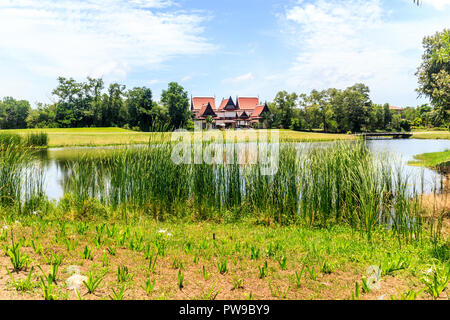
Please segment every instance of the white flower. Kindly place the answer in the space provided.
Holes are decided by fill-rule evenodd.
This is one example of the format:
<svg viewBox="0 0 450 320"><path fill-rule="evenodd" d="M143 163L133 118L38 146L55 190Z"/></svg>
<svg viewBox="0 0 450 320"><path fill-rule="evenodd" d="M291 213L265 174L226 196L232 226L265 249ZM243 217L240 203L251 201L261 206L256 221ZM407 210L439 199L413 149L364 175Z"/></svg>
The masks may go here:
<svg viewBox="0 0 450 320"><path fill-rule="evenodd" d="M172 237L172 232L171 234L170 232L166 234L168 237Z"/></svg>
<svg viewBox="0 0 450 320"><path fill-rule="evenodd" d="M158 231L158 233L165 234L167 233L167 229L162 229Z"/></svg>

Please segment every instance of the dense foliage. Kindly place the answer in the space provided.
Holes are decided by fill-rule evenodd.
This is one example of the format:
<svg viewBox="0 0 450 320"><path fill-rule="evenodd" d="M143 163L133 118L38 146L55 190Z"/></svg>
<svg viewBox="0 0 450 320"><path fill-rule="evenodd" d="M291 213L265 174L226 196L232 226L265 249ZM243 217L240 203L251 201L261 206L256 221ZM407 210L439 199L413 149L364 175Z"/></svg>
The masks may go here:
<svg viewBox="0 0 450 320"><path fill-rule="evenodd" d="M417 75L419 79L419 85L418 92L422 95L428 97L431 101L436 110L437 114L442 120L445 125L448 125L450 120L450 29L446 29L442 32L437 32L435 35L424 38L423 43L425 50L422 63L417 71Z"/></svg>

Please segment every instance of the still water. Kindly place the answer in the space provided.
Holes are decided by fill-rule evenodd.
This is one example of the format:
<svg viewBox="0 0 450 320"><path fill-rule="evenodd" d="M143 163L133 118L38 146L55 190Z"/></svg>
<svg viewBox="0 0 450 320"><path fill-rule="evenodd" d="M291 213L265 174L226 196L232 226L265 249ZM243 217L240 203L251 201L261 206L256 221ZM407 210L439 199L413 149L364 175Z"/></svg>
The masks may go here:
<svg viewBox="0 0 450 320"><path fill-rule="evenodd" d="M409 166L407 162L414 160L414 156L420 154L450 150L450 140L428 140L406 139L404 140L368 140L367 143L370 150L375 154L384 153L389 155L390 159L394 161L398 167L401 167L402 174L407 177L411 188L415 186L420 191L428 192L433 192L433 189L440 184L442 177L435 171L425 168ZM68 174L63 160L73 157L82 152L95 152L117 148L119 147L99 147L97 148L62 148L45 150L41 155L41 160L44 164L45 176L45 192L50 199L59 200L64 194L64 181ZM331 143L298 143L299 148L308 148Z"/></svg>

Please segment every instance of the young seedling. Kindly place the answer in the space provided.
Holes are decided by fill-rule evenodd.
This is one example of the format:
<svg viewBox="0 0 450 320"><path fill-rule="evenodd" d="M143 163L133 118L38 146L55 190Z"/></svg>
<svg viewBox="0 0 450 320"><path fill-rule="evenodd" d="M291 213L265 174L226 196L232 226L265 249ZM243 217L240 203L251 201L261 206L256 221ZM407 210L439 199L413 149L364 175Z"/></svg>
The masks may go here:
<svg viewBox="0 0 450 320"><path fill-rule="evenodd" d="M107 253L103 253L102 262L102 266L105 267L109 266L109 260L106 254Z"/></svg>
<svg viewBox="0 0 450 320"><path fill-rule="evenodd" d="M251 251L251 258L252 260L256 260L259 259L260 253L260 249L254 246L253 245L250 249Z"/></svg>
<svg viewBox="0 0 450 320"><path fill-rule="evenodd" d="M437 268L433 266L425 277L423 277L422 282L426 287L426 292L430 294L434 299L438 299L443 291L447 288L449 282L450 274L450 263L441 268Z"/></svg>
<svg viewBox="0 0 450 320"><path fill-rule="evenodd" d="M33 287L33 283L32 285L31 279L34 268L32 267L30 270L29 274L25 280L23 280L15 281L15 280L12 275L6 267L6 269L12 281L13 286L15 287L17 291L25 292L31 290Z"/></svg>
<svg viewBox="0 0 450 320"><path fill-rule="evenodd" d="M95 277L94 276L92 272L91 271L88 275L88 279L87 281L83 281L83 283L87 289L89 294L93 294L95 291L99 286L104 277L104 274L103 276Z"/></svg>
<svg viewBox="0 0 450 320"><path fill-rule="evenodd" d="M227 273L228 271L228 261L227 259L223 259L222 261L217 262L217 266L219 273L223 275Z"/></svg>
<svg viewBox="0 0 450 320"><path fill-rule="evenodd" d="M313 267L309 268L311 267L306 267L307 270L309 274L311 280L313 280L313 281L317 280L318 274L319 276L319 271L315 271L317 270Z"/></svg>
<svg viewBox="0 0 450 320"><path fill-rule="evenodd" d="M297 288L300 288L301 286L301 282L303 275L305 267L304 265L303 265L300 271L301 272L297 272L297 270L295 274L296 276L296 284Z"/></svg>
<svg viewBox="0 0 450 320"><path fill-rule="evenodd" d="M123 300L125 291L125 286L123 286L119 289L121 290L117 292L113 289L112 288L113 293L108 297L112 300Z"/></svg>
<svg viewBox="0 0 450 320"><path fill-rule="evenodd" d="M290 289L289 285L285 290L284 289L276 285L274 286L273 287L270 281L268 282L271 293L273 297L276 297L282 300L285 300L287 297L290 290Z"/></svg>
<svg viewBox="0 0 450 320"><path fill-rule="evenodd" d="M287 270L287 258L284 256L282 256L282 257L278 259L278 262L282 271Z"/></svg>
<svg viewBox="0 0 450 320"><path fill-rule="evenodd" d="M268 274L268 265L267 261L265 261L262 267L258 267L259 273L259 278L261 279L265 278Z"/></svg>
<svg viewBox="0 0 450 320"><path fill-rule="evenodd" d="M180 269L178 272L177 277L178 282L177 280L178 287L181 291L182 290L184 286L183 281L184 283L184 272Z"/></svg>
<svg viewBox="0 0 450 320"><path fill-rule="evenodd" d="M147 295L147 296L151 296L154 291L156 282L156 279L153 279L153 281L151 281L149 276L147 276L147 279L145 283L145 286L142 286Z"/></svg>
<svg viewBox="0 0 450 320"><path fill-rule="evenodd" d="M89 249L86 245L83 251L81 256L82 256L83 259L88 260L93 260L93 254L92 249Z"/></svg>
<svg viewBox="0 0 450 320"><path fill-rule="evenodd" d="M216 299L219 294L221 290L219 289L218 291L214 291L214 289L217 283L217 280L210 288L207 293L206 292L203 296L203 300L207 300L211 301L216 300Z"/></svg>
<svg viewBox="0 0 450 320"><path fill-rule="evenodd" d="M30 262L30 260L28 256L24 254L21 253L21 246L19 243L15 244L13 243L11 247L6 247L6 252L9 257L14 270L16 272L22 271L27 269Z"/></svg>
<svg viewBox="0 0 450 320"><path fill-rule="evenodd" d="M203 279L207 281L208 280L210 279L211 274L207 272L205 266L203 266L202 269L202 273Z"/></svg>
<svg viewBox="0 0 450 320"><path fill-rule="evenodd" d="M48 280L46 283L42 277L40 277L41 285L43 293L44 299L47 300L56 300L56 298L53 294L53 282Z"/></svg>
<svg viewBox="0 0 450 320"><path fill-rule="evenodd" d="M355 289L353 294L352 292L352 300L359 300L360 291L360 287L358 282L355 282Z"/></svg>
<svg viewBox="0 0 450 320"><path fill-rule="evenodd" d="M238 276L233 276L233 290L242 289L244 289L244 280L241 278L236 277Z"/></svg>
<svg viewBox="0 0 450 320"><path fill-rule="evenodd" d="M133 279L134 275L130 273L127 266L118 266L117 275L117 281L120 283L122 283L130 281Z"/></svg>
<svg viewBox="0 0 450 320"><path fill-rule="evenodd" d="M399 292L399 296L393 296L392 295L391 300L401 300L410 301L417 300L418 296L426 289L423 289L416 292L414 290L410 290L404 293Z"/></svg>
<svg viewBox="0 0 450 320"><path fill-rule="evenodd" d="M322 265L320 271L324 274L330 274L334 272L334 266L326 260L325 260Z"/></svg>

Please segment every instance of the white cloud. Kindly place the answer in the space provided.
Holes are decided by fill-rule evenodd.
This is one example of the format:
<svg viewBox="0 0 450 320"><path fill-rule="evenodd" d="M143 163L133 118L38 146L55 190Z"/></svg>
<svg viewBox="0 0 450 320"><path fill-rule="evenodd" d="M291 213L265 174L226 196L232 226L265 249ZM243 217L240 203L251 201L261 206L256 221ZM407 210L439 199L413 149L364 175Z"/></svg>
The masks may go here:
<svg viewBox="0 0 450 320"><path fill-rule="evenodd" d="M228 78L223 80L222 83L231 84L238 84L246 82L248 82L254 79L253 73L251 72L246 74L245 74L237 76L238 77Z"/></svg>
<svg viewBox="0 0 450 320"><path fill-rule="evenodd" d="M289 40L298 53L290 68L285 74L285 86L301 92L332 87L343 88L359 81L368 84L372 90L375 101L381 103L390 101L399 105L414 102L417 96L414 90L417 86L417 78L413 75L420 62L422 39L426 34L432 34L445 27L446 22L425 20L415 21L391 21L389 15L379 0L357 0L335 1L319 0L313 3L302 2L288 9L285 13L286 29L290 33Z"/></svg>
<svg viewBox="0 0 450 320"><path fill-rule="evenodd" d="M40 76L55 77L59 75L76 77L95 76L112 76L116 78L124 78L131 70L159 68L162 63L175 56L182 55L202 54L214 50L214 46L201 36L203 29L202 24L207 18L197 13L193 13L169 10L173 3L165 0L84 0L80 1L68 0L14 0L0 0L0 58L11 61L27 71Z"/></svg>

